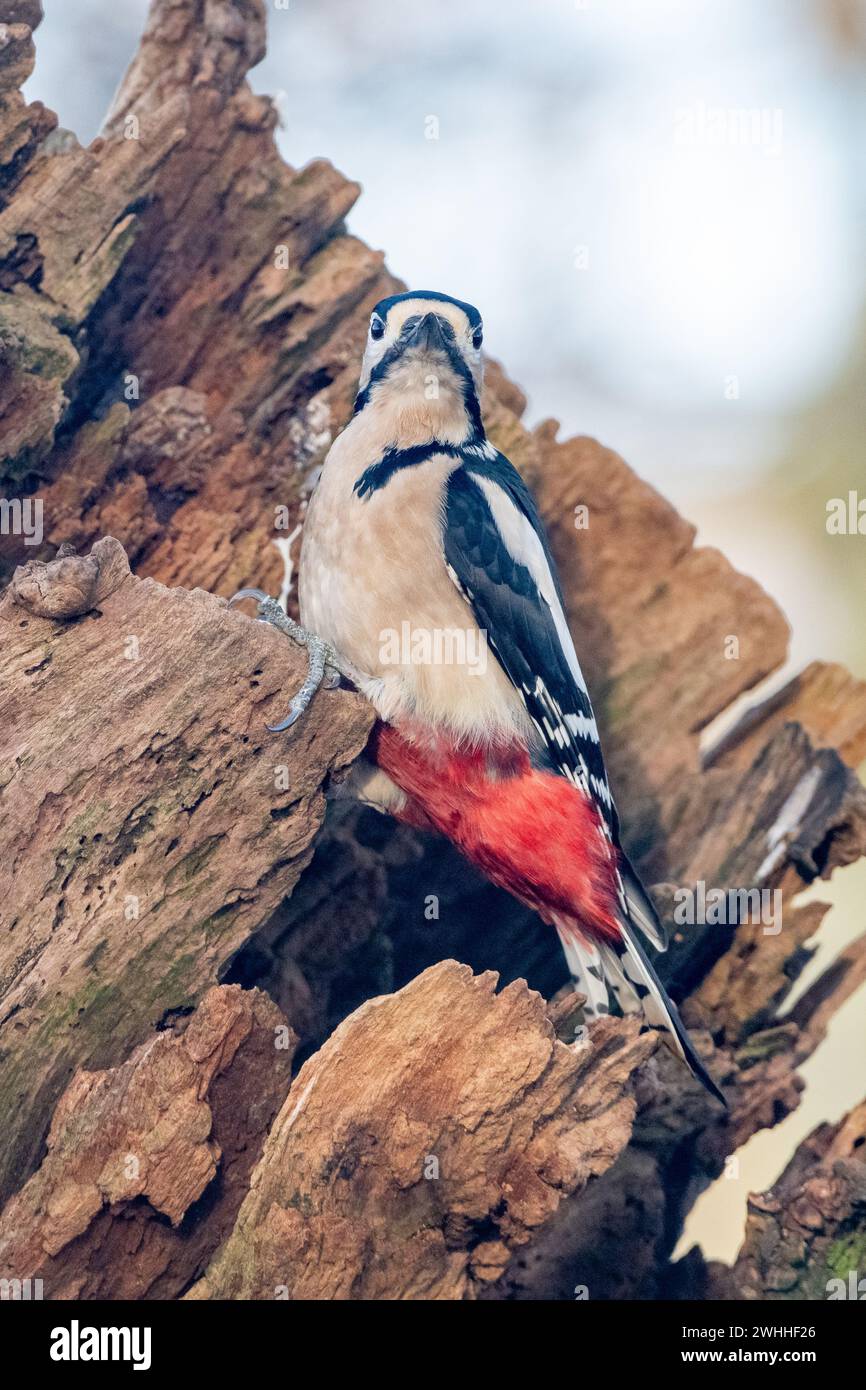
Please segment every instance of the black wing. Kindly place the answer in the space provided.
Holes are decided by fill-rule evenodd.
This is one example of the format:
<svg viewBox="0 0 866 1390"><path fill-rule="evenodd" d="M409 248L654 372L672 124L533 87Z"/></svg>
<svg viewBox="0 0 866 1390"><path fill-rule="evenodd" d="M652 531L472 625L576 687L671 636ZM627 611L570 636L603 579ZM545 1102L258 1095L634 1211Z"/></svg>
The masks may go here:
<svg viewBox="0 0 866 1390"><path fill-rule="evenodd" d="M613 840L618 840L618 819L609 788L593 710L567 628L558 580L545 533L533 500L523 480L507 459L500 455L485 461L469 457L450 475L445 497L444 552L450 575L467 600L498 661L523 698L540 737L545 759L552 769L578 785L594 801Z"/></svg>

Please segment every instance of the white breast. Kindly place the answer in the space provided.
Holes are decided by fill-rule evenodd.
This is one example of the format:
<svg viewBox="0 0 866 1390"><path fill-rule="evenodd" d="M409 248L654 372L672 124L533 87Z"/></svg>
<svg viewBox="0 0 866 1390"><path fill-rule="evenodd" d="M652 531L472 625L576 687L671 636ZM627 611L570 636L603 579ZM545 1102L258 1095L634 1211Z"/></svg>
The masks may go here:
<svg viewBox="0 0 866 1390"><path fill-rule="evenodd" d="M382 443L365 438L366 423L359 415L336 440L327 459L305 523L299 579L302 624L331 642L364 675L363 690L383 720L394 723L415 718L446 733L479 742L532 734L523 703L486 643L470 609L447 573L442 546L443 490L456 461L443 455L397 472L384 487L361 500L352 492L357 477L382 455Z"/></svg>

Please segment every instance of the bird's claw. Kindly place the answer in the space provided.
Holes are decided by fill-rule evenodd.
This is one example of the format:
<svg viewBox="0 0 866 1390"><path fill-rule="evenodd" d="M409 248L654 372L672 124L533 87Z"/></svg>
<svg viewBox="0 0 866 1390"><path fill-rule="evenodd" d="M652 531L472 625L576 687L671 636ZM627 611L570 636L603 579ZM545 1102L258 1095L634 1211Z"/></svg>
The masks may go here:
<svg viewBox="0 0 866 1390"><path fill-rule="evenodd" d="M267 726L270 732L282 732L292 726L306 710L323 681L326 665L327 644L312 633L305 633L308 656L308 672L302 686L291 701L289 714L275 726Z"/></svg>
<svg viewBox="0 0 866 1390"><path fill-rule="evenodd" d="M348 668L344 668L331 645L315 634L308 631L286 614L278 602L257 588L244 588L235 593L229 601L229 606L243 599L254 599L258 605L258 620L267 622L288 636L299 645L306 647L308 654L308 669L306 678L291 702L288 715L276 725L266 726L270 732L283 732L292 726L307 709L319 687L323 684L328 688L335 688L344 674L351 679Z"/></svg>
<svg viewBox="0 0 866 1390"><path fill-rule="evenodd" d="M242 600L250 598L254 598L257 602L262 603L270 597L260 589L248 587L250 588L243 588L232 595L228 602L229 607Z"/></svg>

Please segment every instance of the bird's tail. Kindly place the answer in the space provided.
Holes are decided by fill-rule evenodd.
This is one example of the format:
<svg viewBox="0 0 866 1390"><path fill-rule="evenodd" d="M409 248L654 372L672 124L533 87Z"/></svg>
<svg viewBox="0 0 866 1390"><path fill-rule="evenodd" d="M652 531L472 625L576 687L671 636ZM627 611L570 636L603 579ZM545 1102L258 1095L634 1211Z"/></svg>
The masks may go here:
<svg viewBox="0 0 866 1390"><path fill-rule="evenodd" d="M710 1093L727 1107L726 1099L699 1057L682 1022L677 1007L669 997L655 970L640 938L641 932L664 950L666 937L653 905L628 861L623 860L619 938L606 937L596 944L574 931L574 925L561 919L555 920L568 965L576 986L587 998L586 1015L593 1016L609 1011L608 988L612 991L623 1014L641 1013L648 1024L663 1031L665 1042L684 1062Z"/></svg>
<svg viewBox="0 0 866 1390"><path fill-rule="evenodd" d="M665 1040L671 1049L684 1060L692 1072L712 1095L726 1105L725 1097L700 1059L683 1024L678 1010L659 979L634 926L629 920L621 923L621 937L618 942L606 943L600 948L604 976L609 980L624 1013L642 1012L648 1023L663 1030Z"/></svg>

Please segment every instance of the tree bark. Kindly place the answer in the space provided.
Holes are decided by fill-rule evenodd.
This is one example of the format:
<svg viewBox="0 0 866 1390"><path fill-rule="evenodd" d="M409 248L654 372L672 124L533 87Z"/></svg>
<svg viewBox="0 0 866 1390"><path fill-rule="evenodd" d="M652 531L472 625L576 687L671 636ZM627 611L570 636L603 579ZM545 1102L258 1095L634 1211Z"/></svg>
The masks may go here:
<svg viewBox="0 0 866 1390"><path fill-rule="evenodd" d="M627 1092L628 1075L651 1053L656 1041L631 1022L602 1019L578 1047L558 1042L540 997L519 981L494 994L496 979L447 961L424 972L397 994L366 1003L349 1018L302 1068L272 1130L232 1235L191 1298L472 1298L503 1271L512 1250L525 1244L562 1201L609 1167L628 1141L635 1104Z"/></svg>
<svg viewBox="0 0 866 1390"><path fill-rule="evenodd" d="M6 708L0 778L5 809L0 841L0 979L2 983L0 1082L3 1109L17 1120L0 1131L0 1185L7 1196L32 1168L44 1141L54 1106L74 1067L115 1066L165 1018L195 1005L237 950L292 889L308 859L325 810L324 784L364 746L373 717L358 695L335 691L322 696L292 742L275 744L263 726L282 712L285 691L303 680L304 660L276 630L245 617L204 591L171 590L131 575L120 543L103 539L88 558L72 556L19 569L0 606L0 669Z"/></svg>
<svg viewBox="0 0 866 1390"><path fill-rule="evenodd" d="M822 1124L804 1141L771 1191L750 1197L744 1244L732 1269L713 1264L697 1274L704 1276L706 1297L744 1299L861 1301L866 1293L866 1166L862 1158L866 1137L866 1103L857 1107L836 1125Z"/></svg>
<svg viewBox="0 0 866 1390"><path fill-rule="evenodd" d="M0 1219L0 1266L7 1278L24 1269L27 1277L41 1279L48 1298L174 1298L184 1290L231 1229L268 1127L287 1093L295 1038L268 997L235 986L210 989L190 1018L179 1016L135 1050L121 1066L103 1072L78 1071L56 1107L41 1168L7 1205Z"/></svg>

